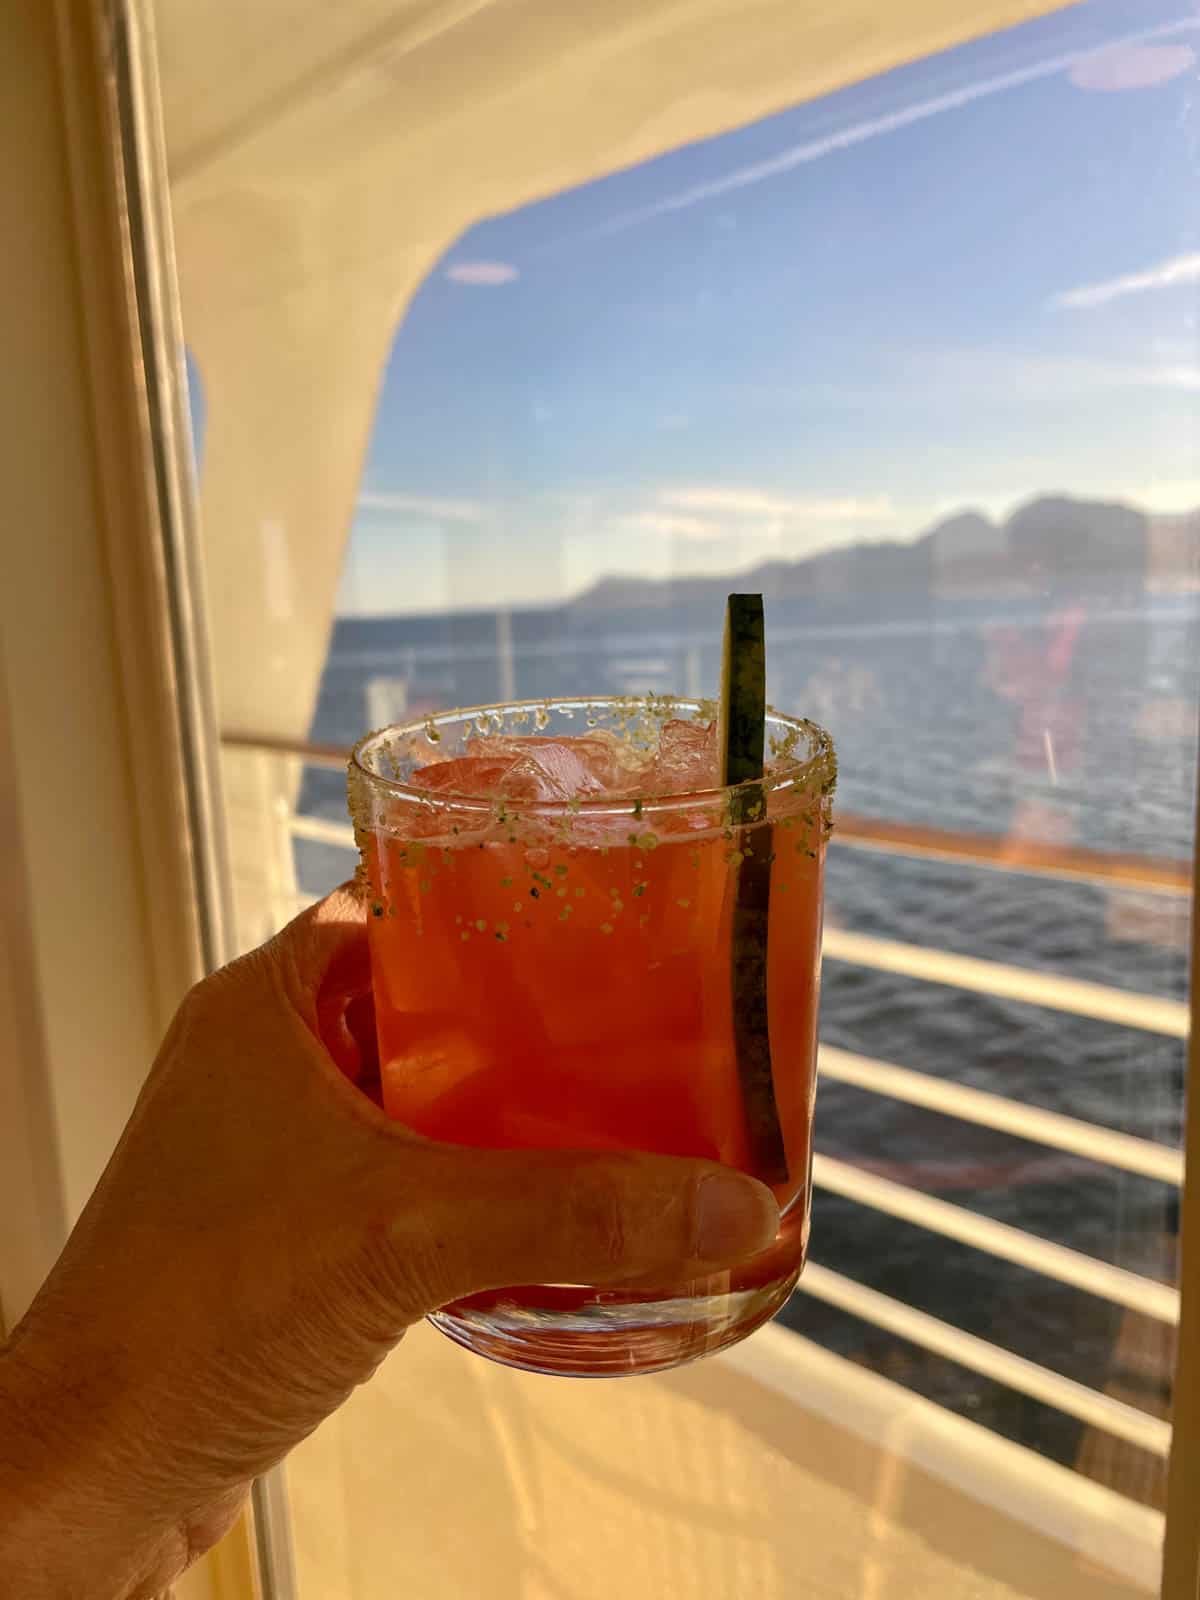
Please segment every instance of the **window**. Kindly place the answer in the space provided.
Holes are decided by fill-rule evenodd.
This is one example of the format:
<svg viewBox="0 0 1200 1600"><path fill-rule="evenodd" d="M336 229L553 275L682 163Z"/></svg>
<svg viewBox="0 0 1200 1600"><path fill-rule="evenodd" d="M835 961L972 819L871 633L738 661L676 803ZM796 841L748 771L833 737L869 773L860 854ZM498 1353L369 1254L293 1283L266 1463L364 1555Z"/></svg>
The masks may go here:
<svg viewBox="0 0 1200 1600"><path fill-rule="evenodd" d="M1200 524L1195 317L1200 251L1191 196L1197 21L1175 4L1092 1L847 85L629 159L616 132L570 186L494 182L507 203L457 212L422 189L409 237L377 223L419 179L399 143L348 163L383 103L249 136L225 155L180 113L177 203L187 331L206 382L204 483L235 857L247 937L348 874L345 803L337 753L370 725L495 698L634 689L712 691L724 594L733 586L766 592L772 700L829 726L841 755L840 830L829 868L813 1261L781 1327L1151 1511L1162 1508L1174 1337L1200 628ZM302 205L286 176L322 171Z"/></svg>

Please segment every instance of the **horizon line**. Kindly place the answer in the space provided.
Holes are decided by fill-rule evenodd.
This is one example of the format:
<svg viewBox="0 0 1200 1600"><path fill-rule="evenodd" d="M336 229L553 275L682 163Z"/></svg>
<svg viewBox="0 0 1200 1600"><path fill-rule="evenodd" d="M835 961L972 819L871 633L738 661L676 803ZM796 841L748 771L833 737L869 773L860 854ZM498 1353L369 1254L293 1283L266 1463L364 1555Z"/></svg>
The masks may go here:
<svg viewBox="0 0 1200 1600"><path fill-rule="evenodd" d="M1183 511L1157 512L1126 498L1089 498L1061 490L1046 490L1016 500L1006 516L998 520L968 502L908 538L859 539L847 544L833 544L805 556L760 560L734 571L688 573L661 577L622 571L601 573L584 588L562 598L501 604L482 602L465 604L452 610L445 607L411 612L334 611L334 621L375 621L433 619L450 617L493 616L501 612L530 613L572 608L605 585L628 584L661 588L671 585L703 585L721 581L735 582L767 569L784 567L794 569L835 554L892 546L911 549L947 525L972 514L986 523L991 530L1002 531L1020 511L1044 501L1066 501L1077 506L1128 510L1148 522L1181 522L1200 516L1200 503Z"/></svg>

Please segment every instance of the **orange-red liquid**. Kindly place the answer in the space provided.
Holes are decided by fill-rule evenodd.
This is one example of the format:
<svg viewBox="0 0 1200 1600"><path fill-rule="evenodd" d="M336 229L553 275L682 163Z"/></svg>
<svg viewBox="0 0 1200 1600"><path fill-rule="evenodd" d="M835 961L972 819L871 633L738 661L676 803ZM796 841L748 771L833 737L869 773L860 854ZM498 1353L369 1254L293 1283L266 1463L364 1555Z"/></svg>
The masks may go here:
<svg viewBox="0 0 1200 1600"><path fill-rule="evenodd" d="M753 1172L733 1039L730 948L736 841L717 831L700 836L637 834L638 843L417 842L379 836L370 866L375 911L370 930L385 1108L389 1114L431 1138L487 1147L629 1149L712 1158ZM815 1069L822 861L804 818L776 821L768 923L768 993L774 1090L789 1164L788 1179L774 1187L782 1207L795 1200L807 1183Z"/></svg>
<svg viewBox="0 0 1200 1600"><path fill-rule="evenodd" d="M468 747L468 761L426 766L411 779L427 796L375 794L359 826L373 899L370 932L384 1104L389 1114L430 1138L485 1147L640 1151L715 1159L771 1181L784 1216L776 1244L736 1269L678 1283L610 1288L522 1286L479 1294L442 1309L432 1320L468 1348L527 1369L585 1375L653 1371L704 1355L742 1338L779 1309L795 1283L807 1245L826 790L783 785L771 793L770 828L734 829L728 806L613 799L600 812L501 800L470 813L452 794L467 772L485 782L486 741ZM744 871L742 850L770 850L766 980L771 1076L788 1171L780 1178L777 1142L763 1141L763 1082L742 1082L735 1043L732 946L735 909L752 891L761 912L762 874ZM677 752L713 739L713 731L669 723L660 746ZM565 737L538 762L566 773L584 747ZM755 1150L775 1164L756 1172ZM762 1013L748 1005L741 1022Z"/></svg>

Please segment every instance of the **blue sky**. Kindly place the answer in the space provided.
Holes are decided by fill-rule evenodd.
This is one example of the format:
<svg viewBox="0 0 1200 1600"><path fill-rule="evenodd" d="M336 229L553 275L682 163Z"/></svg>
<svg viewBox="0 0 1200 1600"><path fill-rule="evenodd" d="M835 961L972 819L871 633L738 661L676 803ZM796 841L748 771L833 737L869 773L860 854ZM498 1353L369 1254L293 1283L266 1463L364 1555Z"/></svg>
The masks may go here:
<svg viewBox="0 0 1200 1600"><path fill-rule="evenodd" d="M454 244L411 302L389 358L339 597L343 614L560 600L605 574L722 572L866 538L912 538L939 516L969 504L998 515L1039 490L1124 497L1163 511L1200 504L1197 344L1200 12L1182 0L1095 1L913 65L473 227Z"/></svg>

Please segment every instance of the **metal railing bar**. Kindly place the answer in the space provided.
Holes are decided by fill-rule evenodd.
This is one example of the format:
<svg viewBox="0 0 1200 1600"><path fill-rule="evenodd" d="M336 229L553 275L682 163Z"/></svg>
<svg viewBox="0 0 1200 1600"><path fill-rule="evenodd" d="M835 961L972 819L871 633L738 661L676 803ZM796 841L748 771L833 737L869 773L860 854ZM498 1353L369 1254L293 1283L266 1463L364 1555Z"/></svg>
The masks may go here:
<svg viewBox="0 0 1200 1600"><path fill-rule="evenodd" d="M1005 1097L824 1044L820 1051L820 1071L824 1077L849 1084L875 1094L919 1106L1169 1184L1182 1185L1184 1170L1183 1153L1170 1147Z"/></svg>
<svg viewBox="0 0 1200 1600"><path fill-rule="evenodd" d="M353 828L347 823L342 823L319 817L293 815L288 822L291 833L296 837L352 850L356 849Z"/></svg>
<svg viewBox="0 0 1200 1600"><path fill-rule="evenodd" d="M1084 981L877 938L827 926L824 933L824 952L827 957L932 982L938 983L1176 1037L1186 1037L1189 1016L1184 1003ZM288 821L294 836L347 849L355 848L350 825L312 816L292 816Z"/></svg>
<svg viewBox="0 0 1200 1600"><path fill-rule="evenodd" d="M226 747L297 759L306 764L345 770L350 752L349 747L338 744L318 743L255 733L244 734L223 729L220 736L221 744Z"/></svg>
<svg viewBox="0 0 1200 1600"><path fill-rule="evenodd" d="M998 1257L1088 1293L1168 1323L1178 1322L1179 1294L1177 1289L937 1198L832 1157L816 1154L813 1158L813 1180L820 1188Z"/></svg>
<svg viewBox="0 0 1200 1600"><path fill-rule="evenodd" d="M1129 853L1100 851L1082 847L906 823L838 811L832 842L851 848L937 860L1007 872L1184 896L1191 894L1191 869L1186 861Z"/></svg>
<svg viewBox="0 0 1200 1600"><path fill-rule="evenodd" d="M1105 985L894 941L826 925L822 941L826 957L896 974L1074 1014L1178 1038L1187 1037L1190 1013L1185 1002L1113 988Z"/></svg>
<svg viewBox="0 0 1200 1600"><path fill-rule="evenodd" d="M1058 879L1074 879L1110 886L1182 895L1191 893L1191 870L1188 862L1131 853L1118 853L900 822L839 811L833 844L919 858L930 858ZM270 735L225 731L220 740L226 747L296 758L306 764L343 771L350 753L346 746L288 739Z"/></svg>
<svg viewBox="0 0 1200 1600"><path fill-rule="evenodd" d="M814 1262L806 1264L797 1289L944 1358L1165 1459L1172 1435L1169 1423L1048 1369Z"/></svg>

